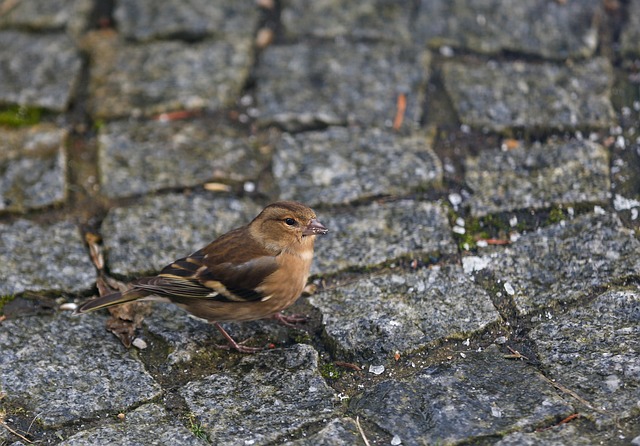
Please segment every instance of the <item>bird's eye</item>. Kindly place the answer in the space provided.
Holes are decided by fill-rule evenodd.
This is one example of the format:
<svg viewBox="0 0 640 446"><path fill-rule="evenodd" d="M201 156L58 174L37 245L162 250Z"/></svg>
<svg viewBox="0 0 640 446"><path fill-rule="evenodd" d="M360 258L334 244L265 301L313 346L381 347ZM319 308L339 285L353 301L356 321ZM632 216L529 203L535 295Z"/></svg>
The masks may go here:
<svg viewBox="0 0 640 446"><path fill-rule="evenodd" d="M286 224L290 226L294 226L296 223L296 221L292 218L287 218L283 220Z"/></svg>

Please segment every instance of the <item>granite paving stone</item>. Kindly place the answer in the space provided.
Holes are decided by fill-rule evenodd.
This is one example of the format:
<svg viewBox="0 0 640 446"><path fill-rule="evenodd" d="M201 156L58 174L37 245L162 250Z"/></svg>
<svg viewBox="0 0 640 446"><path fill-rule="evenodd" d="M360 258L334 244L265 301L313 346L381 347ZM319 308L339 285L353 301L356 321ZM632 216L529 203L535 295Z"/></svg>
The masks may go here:
<svg viewBox="0 0 640 446"><path fill-rule="evenodd" d="M259 445L270 444L308 425L333 417L335 412L333 390L324 382L318 370L318 354L311 346L299 344L285 350L275 350L244 357L235 369L213 374L203 379L192 381L179 390L188 406L209 436L211 443L233 445Z"/></svg>
<svg viewBox="0 0 640 446"><path fill-rule="evenodd" d="M197 195L169 194L161 196L145 198L141 203L127 207L119 207L111 209L105 218L101 230L107 253L107 260L111 273L126 276L136 276L155 273L174 260L188 255L205 246L223 233L249 223L261 211L261 206L246 199L238 199L205 194Z"/></svg>
<svg viewBox="0 0 640 446"><path fill-rule="evenodd" d="M89 89L91 109L95 117L108 119L141 115L147 116L169 111L185 109L189 110L200 109L217 110L233 104L238 99L246 82L253 59L251 39L234 38L227 41L209 40L191 44L177 41L151 42L144 44L127 44L117 38L101 33L93 39L89 49L92 60Z"/></svg>
<svg viewBox="0 0 640 446"><path fill-rule="evenodd" d="M558 205L567 205L584 202L608 202L610 188L608 151L599 144L584 140L573 139L565 142L537 143L530 147L522 146L512 150L489 150L481 152L479 156L467 159L465 179L468 186L474 191L468 203L474 216L484 216L489 214L528 208L540 209Z"/></svg>
<svg viewBox="0 0 640 446"><path fill-rule="evenodd" d="M633 232L623 227L616 214L587 214L582 216L525 234L514 243L503 250L481 256L482 262L487 264L484 270L493 276L493 285L499 287L502 293L512 294L518 313L525 314L541 308L571 301L591 293L594 288L637 275L640 270L640 242L634 237Z"/></svg>
<svg viewBox="0 0 640 446"><path fill-rule="evenodd" d="M146 404L127 414L123 422L114 420L112 422L99 427L81 431L60 443L59 446L125 445L140 445L177 446L203 446L208 444L205 440L197 438L193 433L171 416L167 412L163 407L156 404Z"/></svg>
<svg viewBox="0 0 640 446"><path fill-rule="evenodd" d="M64 148L67 138L66 130L49 125L38 125L24 129L3 129L0 144L0 211L23 212L27 210L40 208L64 202L67 196L67 180L66 157Z"/></svg>
<svg viewBox="0 0 640 446"><path fill-rule="evenodd" d="M263 125L276 124L290 130L321 125L332 125L357 124L390 127L395 116L399 94L404 94L407 100L406 110L404 114L404 128L414 127L419 118L423 93L428 75L430 59L428 53L417 50L413 47L387 43L352 43L337 38L335 41L322 41L311 44L306 42L268 47L261 56L257 69L256 101L259 112L258 122Z"/></svg>
<svg viewBox="0 0 640 446"><path fill-rule="evenodd" d="M46 1L34 0L22 0L18 1L5 3L0 18L0 29L9 28L44 31L59 30L66 30L75 35L87 29L89 20L93 5L91 0L50 0Z"/></svg>
<svg viewBox="0 0 640 446"><path fill-rule="evenodd" d="M415 26L415 35L417 40L433 48L447 46L458 49L486 54L496 54L507 52L538 56L550 59L581 58L593 56L598 44L598 29L596 16L602 14L601 3L595 0L556 1L536 0L524 2L514 0L421 0Z"/></svg>
<svg viewBox="0 0 640 446"><path fill-rule="evenodd" d="M397 435L405 445L431 444L455 444L494 435L501 435L521 429L529 430L555 422L573 413L574 409L559 396L551 384L544 380L537 370L523 362L505 359L496 346L492 345L484 352L468 352L465 358L428 367L406 380L387 380L365 390L351 399L349 407L351 412L360 416L362 421L372 422L391 435Z"/></svg>
<svg viewBox="0 0 640 446"><path fill-rule="evenodd" d="M36 414L39 422L47 428L98 416L105 411L118 411L157 397L161 391L160 387L144 369L143 365L129 353L103 327L106 319L100 315L77 317L62 312L49 316L30 316L4 321L0 333L0 387L8 399Z"/></svg>
<svg viewBox="0 0 640 446"><path fill-rule="evenodd" d="M556 381L572 390L594 407L581 407L581 412L586 413L600 421L609 423L638 415L640 400L638 393L640 385L640 301L640 286L627 290L615 290L604 292L588 303L582 303L573 308L551 312L551 316L531 331L531 338L535 341L540 361Z"/></svg>
<svg viewBox="0 0 640 446"><path fill-rule="evenodd" d="M404 200L394 202L374 203L340 212L323 212L318 218L331 230L328 235L317 240L315 246L315 254L311 274L326 274L349 268L370 266L390 261L402 257L424 258L428 256L438 257L457 253L457 246L453 239L447 217L447 210L437 203Z"/></svg>
<svg viewBox="0 0 640 446"><path fill-rule="evenodd" d="M150 314L144 318L144 325L150 333L166 342L170 349L167 355L166 365L171 369L177 369L189 364L193 360L207 355L212 349L218 350L223 355L227 355L216 345L226 345L227 343L215 326L201 319L194 318L175 305L162 303L154 303ZM294 330L272 320L262 320L238 323L225 323L221 324L230 335L239 342L251 341L248 345L259 347L268 347L268 345L261 345L252 340L256 338L266 339L266 344L281 345L289 340L289 334Z"/></svg>
<svg viewBox="0 0 640 446"><path fill-rule="evenodd" d="M100 130L99 149L100 179L103 193L109 197L121 197L142 194L168 188L197 186L211 180L224 181L256 181L259 175L269 164L269 158L259 151L265 143L258 138L249 136L230 126L205 119L197 119L190 121L172 121L168 122L150 121L116 121L108 123Z"/></svg>
<svg viewBox="0 0 640 446"><path fill-rule="evenodd" d="M553 427L539 431L533 432L515 432L508 435L496 443L496 446L563 446L567 445L584 446L591 446L597 444L607 444L600 441L591 433L582 433L574 426L570 424L564 424L562 425Z"/></svg>
<svg viewBox="0 0 640 446"><path fill-rule="evenodd" d="M377 0L365 2L355 2L345 3L334 0L319 0L312 2L306 2L302 0L287 0L282 8L281 19L286 35L293 39L303 37L314 37L330 39L345 37L357 40L383 40L407 43L411 41L411 24L413 9L412 0Z"/></svg>
<svg viewBox="0 0 640 446"><path fill-rule="evenodd" d="M284 443L287 446L366 446L357 429L355 421L350 418L337 418L328 423L325 427L315 434L295 441Z"/></svg>
<svg viewBox="0 0 640 446"><path fill-rule="evenodd" d="M171 0L160 3L150 0L126 1L118 1L114 13L114 17L118 24L119 31L128 39L139 41L176 38L193 40L211 36L218 38L231 37L252 38L257 28L259 16L259 12L255 2L251 0L227 0L215 2L204 0L191 0L185 1Z"/></svg>
<svg viewBox="0 0 640 446"><path fill-rule="evenodd" d="M472 281L459 266L450 265L443 267L423 268L412 271L401 271L369 276L319 293L310 297L309 302L321 311L325 334L328 342L339 356L375 361L390 357L397 351L404 353L420 349L441 338L460 337L481 329L500 319L487 292Z"/></svg>
<svg viewBox="0 0 640 446"><path fill-rule="evenodd" d="M51 292L55 291L78 292L89 290L94 286L96 275L78 228L75 224L65 221L48 225L41 225L21 219L11 223L0 223L0 292L0 296L18 294L27 291L36 292L40 291Z"/></svg>
<svg viewBox="0 0 640 446"><path fill-rule="evenodd" d="M431 148L431 138L425 135L400 136L389 131L373 128L365 130L354 128L331 127L325 130L293 134L285 133L276 144L273 160L273 173L280 191L280 196L285 199L295 199L312 206L321 203L346 203L382 195L401 195L417 190L423 190L438 184L442 181L442 164Z"/></svg>
<svg viewBox="0 0 640 446"><path fill-rule="evenodd" d="M640 1L636 0L630 0L628 3L628 10L625 18L626 22L622 31L620 39L621 53L627 56L640 56Z"/></svg>
<svg viewBox="0 0 640 446"><path fill-rule="evenodd" d="M82 62L71 38L64 34L36 35L18 31L5 30L0 32L0 104L44 108L59 112L66 110L79 79Z"/></svg>
<svg viewBox="0 0 640 446"><path fill-rule="evenodd" d="M613 77L612 68L605 58L594 58L570 64L530 63L519 61L498 62L494 61L479 65L450 61L443 64L443 77L446 90L462 123L475 128L484 128L494 131L503 131L510 128L561 130L607 127L615 122L613 109L609 98Z"/></svg>

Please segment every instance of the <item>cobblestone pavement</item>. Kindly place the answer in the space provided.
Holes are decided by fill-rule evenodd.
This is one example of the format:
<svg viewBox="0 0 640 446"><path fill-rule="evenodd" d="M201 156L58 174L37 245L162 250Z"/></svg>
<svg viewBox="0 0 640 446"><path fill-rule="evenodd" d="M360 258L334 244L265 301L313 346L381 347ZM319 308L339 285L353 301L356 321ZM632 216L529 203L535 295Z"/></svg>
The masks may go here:
<svg viewBox="0 0 640 446"><path fill-rule="evenodd" d="M166 0L2 0L0 10L0 445L121 445L125 444L200 445L421 445L425 444L552 445L640 444L640 0L369 0L356 2L288 0ZM291 309L309 317L298 329L266 321L226 325L236 338L267 349L253 356L215 349L223 341L215 328L161 303L109 320L106 312L76 317L68 309L95 294L98 276L114 286L139 275L157 272L164 264L249 221L269 201L293 198L313 206L331 234L319 240L308 293Z"/></svg>

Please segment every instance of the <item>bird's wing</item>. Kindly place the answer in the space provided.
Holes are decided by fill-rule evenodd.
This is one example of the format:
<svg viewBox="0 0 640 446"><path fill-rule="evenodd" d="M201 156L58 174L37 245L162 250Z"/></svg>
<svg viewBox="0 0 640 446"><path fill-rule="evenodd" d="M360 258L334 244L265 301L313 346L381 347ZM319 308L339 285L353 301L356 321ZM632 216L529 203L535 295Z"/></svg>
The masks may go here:
<svg viewBox="0 0 640 446"><path fill-rule="evenodd" d="M230 302L261 300L264 296L256 290L266 277L273 273L278 267L276 258L268 253L247 235L246 231L236 230L218 239L206 247L165 267L158 276L143 278L135 282L135 287L167 298L199 298Z"/></svg>

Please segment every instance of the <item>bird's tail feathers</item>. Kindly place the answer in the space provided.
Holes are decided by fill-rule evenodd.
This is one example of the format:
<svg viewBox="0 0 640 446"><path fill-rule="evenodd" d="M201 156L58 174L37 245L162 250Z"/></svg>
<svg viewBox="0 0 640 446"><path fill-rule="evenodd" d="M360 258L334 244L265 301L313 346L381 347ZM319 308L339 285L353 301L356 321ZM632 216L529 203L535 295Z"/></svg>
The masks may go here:
<svg viewBox="0 0 640 446"><path fill-rule="evenodd" d="M144 291L132 289L122 293L118 292L95 298L86 302L76 309L75 313L80 314L89 312L108 307L140 299L148 295Z"/></svg>

